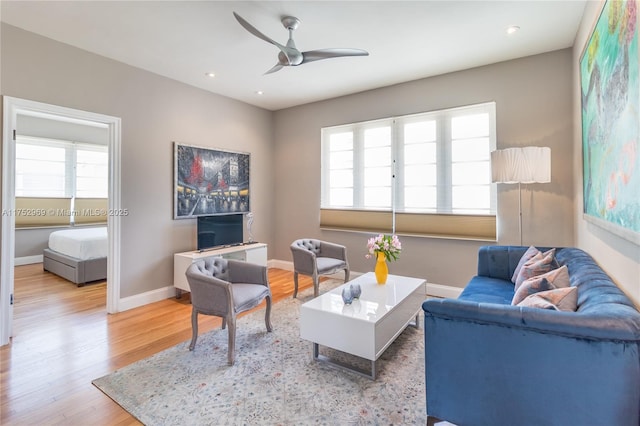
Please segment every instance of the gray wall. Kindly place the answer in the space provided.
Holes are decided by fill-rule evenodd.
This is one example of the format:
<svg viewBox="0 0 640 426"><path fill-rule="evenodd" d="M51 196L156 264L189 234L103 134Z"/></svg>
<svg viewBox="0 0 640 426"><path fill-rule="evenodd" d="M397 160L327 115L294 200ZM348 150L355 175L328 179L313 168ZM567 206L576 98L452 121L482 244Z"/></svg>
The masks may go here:
<svg viewBox="0 0 640 426"><path fill-rule="evenodd" d="M498 148L532 145L549 146L552 151L552 184L523 185L524 244L563 246L576 245L588 251L637 300L640 293L640 251L638 247L584 222L582 215L580 104L577 59L602 4L589 2L574 48L412 82L271 113L76 49L3 24L2 29L2 94L122 117L123 155L123 204L132 214L123 220L122 293L124 297L172 284L172 254L195 246L194 222L190 220L172 221L172 141L252 152L252 209L256 215L254 229L255 239L269 243L269 259L291 260L289 243L300 236L320 237L347 244L353 269L364 273L374 266L364 258L366 234L319 230L320 170L320 127L496 100ZM404 250L399 261L391 264L391 272L427 277L431 282L462 287L475 272L478 242L403 237ZM518 243L517 186L499 185L499 244Z"/></svg>
<svg viewBox="0 0 640 426"><path fill-rule="evenodd" d="M122 206L131 213L122 219L121 298L172 285L173 253L195 249L195 220L173 220L173 141L208 147L251 152L251 175L252 209L255 215L254 231L255 239L273 245L273 180L272 127L274 113L192 87L7 25L2 23L1 32L1 94L114 116L122 118Z"/></svg>
<svg viewBox="0 0 640 426"><path fill-rule="evenodd" d="M491 101L497 104L497 148L534 145L551 147L552 156L552 184L523 185L523 239L525 245L573 246L573 156L572 95L572 55L571 48L549 53L411 82L279 111L275 114L276 184L276 203L278 211L275 217L276 245L271 248L271 257L290 260L289 243L299 237L316 237L344 244L348 247L349 260L353 270L363 272L373 270L372 261L365 259L367 234L351 232L324 231L319 229L320 181L320 140L322 127ZM403 251L399 260L390 265L390 272L427 278L432 283L463 287L475 272L478 247L485 243L431 238L401 237ZM498 244L518 244L518 191L516 185L498 185Z"/></svg>

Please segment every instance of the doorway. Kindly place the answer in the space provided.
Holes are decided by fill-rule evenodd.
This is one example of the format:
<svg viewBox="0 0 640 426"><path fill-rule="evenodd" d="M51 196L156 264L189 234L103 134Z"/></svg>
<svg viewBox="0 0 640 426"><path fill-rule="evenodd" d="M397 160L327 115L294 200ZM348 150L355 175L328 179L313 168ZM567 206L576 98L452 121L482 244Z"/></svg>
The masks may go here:
<svg viewBox="0 0 640 426"><path fill-rule="evenodd" d="M15 139L18 117L22 115L47 118L79 124L104 125L108 130L109 175L108 192L108 211L117 211L121 208L120 179L121 127L120 118L69 108L5 96L3 100L3 136L2 159L3 168L2 193L2 240L0 248L0 346L8 344L12 335L15 247L15 217L11 214L15 209ZM108 236L107 291L106 309L108 313L119 312L120 276L120 215L107 215Z"/></svg>

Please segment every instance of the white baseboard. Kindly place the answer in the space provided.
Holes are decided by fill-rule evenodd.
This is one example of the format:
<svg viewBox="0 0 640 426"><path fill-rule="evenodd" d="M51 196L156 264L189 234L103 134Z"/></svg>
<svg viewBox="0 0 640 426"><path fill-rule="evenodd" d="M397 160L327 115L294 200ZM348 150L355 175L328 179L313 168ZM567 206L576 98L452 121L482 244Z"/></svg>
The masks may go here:
<svg viewBox="0 0 640 426"><path fill-rule="evenodd" d="M444 298L457 298L463 292L463 288L451 286L432 283L427 283L427 294L431 296L439 297Z"/></svg>
<svg viewBox="0 0 640 426"><path fill-rule="evenodd" d="M168 286L162 288L136 295L120 299L118 302L118 312L129 310L135 308L176 296L176 288L173 286Z"/></svg>
<svg viewBox="0 0 640 426"><path fill-rule="evenodd" d="M267 265L268 268L274 268L286 270L291 271L293 271L293 262L274 259L270 259L272 260L268 260Z"/></svg>
<svg viewBox="0 0 640 426"><path fill-rule="evenodd" d="M427 283L427 294L431 296L446 298L457 298L463 290L463 288L433 283ZM268 268L276 268L291 271L293 270L293 262L274 259L268 261ZM344 273L341 271L330 276L331 278L340 279L344 279ZM353 279L365 273L354 271L350 271L350 278Z"/></svg>
<svg viewBox="0 0 640 426"><path fill-rule="evenodd" d="M267 264L268 268L276 268L285 270L289 271L293 271L293 262L274 259L269 260ZM322 275L324 276L344 280L344 271L340 271L336 273L331 275ZM350 278L354 278L358 276L362 275L362 273L350 271Z"/></svg>
<svg viewBox="0 0 640 426"><path fill-rule="evenodd" d="M118 312L124 311L169 298L175 297L176 292L176 288L172 286L168 286L162 288L136 295L120 299L118 305ZM432 283L427 283L427 294L431 296L446 298L457 298L463 290L462 288L451 286ZM267 262L268 268L276 268L291 271L293 270L293 262L287 261L272 259ZM341 271L335 274L329 276L338 279L344 279L344 273ZM351 271L350 276L352 279L364 274L356 271Z"/></svg>
<svg viewBox="0 0 640 426"><path fill-rule="evenodd" d="M43 262L43 255L32 255L34 256L30 256L18 257L14 259L14 266L18 266L30 264L41 263Z"/></svg>

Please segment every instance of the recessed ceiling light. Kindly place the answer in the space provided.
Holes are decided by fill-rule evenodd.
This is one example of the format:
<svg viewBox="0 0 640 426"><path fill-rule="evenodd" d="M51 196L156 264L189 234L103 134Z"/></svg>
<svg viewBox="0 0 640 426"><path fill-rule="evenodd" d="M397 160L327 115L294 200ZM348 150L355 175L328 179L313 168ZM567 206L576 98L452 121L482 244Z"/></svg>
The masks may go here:
<svg viewBox="0 0 640 426"><path fill-rule="evenodd" d="M258 95L263 95L264 92L260 90L259 90L254 93Z"/></svg>
<svg viewBox="0 0 640 426"><path fill-rule="evenodd" d="M215 77L215 73L211 72L207 72L206 74L205 72L205 75L212 78Z"/></svg>
<svg viewBox="0 0 640 426"><path fill-rule="evenodd" d="M516 32L520 29L520 27L515 25L511 25L513 26L509 26L506 31L508 34L512 34Z"/></svg>

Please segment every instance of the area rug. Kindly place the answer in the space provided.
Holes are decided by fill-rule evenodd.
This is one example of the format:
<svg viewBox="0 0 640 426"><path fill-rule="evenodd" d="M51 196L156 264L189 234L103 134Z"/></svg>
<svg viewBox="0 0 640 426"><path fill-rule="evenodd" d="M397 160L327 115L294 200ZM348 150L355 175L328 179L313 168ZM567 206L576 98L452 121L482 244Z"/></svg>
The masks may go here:
<svg viewBox="0 0 640 426"><path fill-rule="evenodd" d="M378 375L376 381L312 360L312 343L299 338L299 306L312 298L312 289L307 289L295 299L289 298L274 304L272 311L273 333L266 332L263 309L238 319L235 365L227 366L227 330L217 329L199 336L195 351L189 352L187 341L93 381L94 385L145 425L224 425L381 424L425 424L424 341L423 328L407 327L378 360ZM369 366L369 361L321 347L321 353L363 367ZM323 290L341 284L336 280L323 283Z"/></svg>

